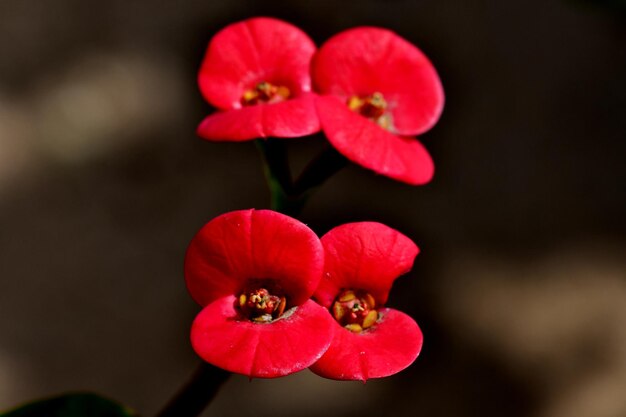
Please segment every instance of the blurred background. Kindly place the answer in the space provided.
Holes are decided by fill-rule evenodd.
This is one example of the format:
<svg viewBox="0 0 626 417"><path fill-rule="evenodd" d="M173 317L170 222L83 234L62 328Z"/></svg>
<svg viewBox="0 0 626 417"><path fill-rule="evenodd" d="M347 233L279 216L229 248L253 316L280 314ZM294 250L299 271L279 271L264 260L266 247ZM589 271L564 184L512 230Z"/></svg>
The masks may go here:
<svg viewBox="0 0 626 417"><path fill-rule="evenodd" d="M396 228L413 238L423 250L412 272L397 281L387 304L413 315L425 333L425 348L415 364L396 376L363 384L327 381L306 371L275 381L231 377L205 415L229 416L378 416L382 415L457 416L620 417L626 415L626 143L626 9L621 1L594 2L557 0L503 1L372 0L316 1L159 1L0 0L0 410L33 398L73 390L94 390L130 405L147 417L155 413L189 376L199 361L189 346L188 330L199 308L186 293L182 273L183 255L192 236L208 220L229 210L268 207L269 198L254 144L210 144L195 137L196 124L212 110L196 90L196 73L210 37L228 23L261 14L283 18L301 27L319 44L340 30L361 25L377 25L392 29L421 48L437 66L448 101L439 125L422 137L438 167L432 184L412 188L350 165L314 195L301 218L319 233L347 221L377 220ZM289 142L297 167L322 145L313 139Z"/></svg>

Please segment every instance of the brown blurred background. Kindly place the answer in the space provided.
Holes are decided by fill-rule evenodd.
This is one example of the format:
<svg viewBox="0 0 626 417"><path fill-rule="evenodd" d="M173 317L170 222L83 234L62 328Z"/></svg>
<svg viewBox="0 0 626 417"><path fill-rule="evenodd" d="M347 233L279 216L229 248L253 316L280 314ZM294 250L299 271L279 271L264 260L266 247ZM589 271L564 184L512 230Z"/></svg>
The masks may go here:
<svg viewBox="0 0 626 417"><path fill-rule="evenodd" d="M329 381L305 372L274 381L232 377L206 414L225 416L376 416L385 415L454 416L623 417L626 413L626 174L626 33L624 3L549 0L513 1L273 1L160 1L0 0L0 410L35 397L80 389L99 391L152 416L192 371L198 361L188 343L188 328L199 308L186 293L182 275L183 256L189 240L204 222L228 210L268 207L268 195L254 144L217 144L198 140L194 128L210 110L196 89L196 72L210 36L228 23L258 14L285 18L308 32L318 44L340 30L362 24L389 27L422 48L438 68L448 97L442 121L422 139L433 155L438 169L433 183L414 189L352 166L328 182L311 200L301 218L321 234L338 223L375 219L397 228L413 238L423 250L412 272L398 281L388 304L414 316L425 333L425 348L415 364L397 376L364 384ZM312 139L290 142L296 164L302 164L321 144Z"/></svg>

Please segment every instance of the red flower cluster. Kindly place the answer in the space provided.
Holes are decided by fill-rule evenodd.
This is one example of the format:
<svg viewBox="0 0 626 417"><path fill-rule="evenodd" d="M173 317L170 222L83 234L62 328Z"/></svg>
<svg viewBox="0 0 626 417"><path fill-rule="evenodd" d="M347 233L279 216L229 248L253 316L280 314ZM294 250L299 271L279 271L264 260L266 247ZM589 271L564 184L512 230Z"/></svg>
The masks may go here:
<svg viewBox="0 0 626 417"><path fill-rule="evenodd" d="M381 224L371 222L347 224L333 229L320 239L305 225L285 215L266 210L244 210L221 215L204 226L190 243L185 262L185 274L188 288L194 299L204 307L193 323L191 334L192 347L204 360L227 370L249 376L270 378L286 375L309 367L318 374L332 379L363 380L391 375L410 365L418 355L422 344L422 335L416 323L408 316L398 311L384 307L392 282L410 269L418 250L414 243L404 235Z"/></svg>
<svg viewBox="0 0 626 417"><path fill-rule="evenodd" d="M238 141L270 137L300 137L314 133L322 129L331 144L348 159L380 174L414 185L427 183L432 178L434 167L430 155L414 136L424 133L436 123L443 109L444 95L438 75L427 57L416 47L389 30L371 27L354 28L338 34L327 41L318 51L306 34L286 22L269 18L254 18L227 26L211 40L199 73L199 86L207 101L219 109L200 124L198 134L208 140Z"/></svg>

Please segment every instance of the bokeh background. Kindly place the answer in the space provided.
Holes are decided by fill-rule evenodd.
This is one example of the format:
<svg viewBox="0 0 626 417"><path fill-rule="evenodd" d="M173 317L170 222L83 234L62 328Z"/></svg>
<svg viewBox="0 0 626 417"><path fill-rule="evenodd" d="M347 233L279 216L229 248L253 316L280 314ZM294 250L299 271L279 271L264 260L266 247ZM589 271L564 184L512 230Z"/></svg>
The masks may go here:
<svg viewBox="0 0 626 417"><path fill-rule="evenodd" d="M364 384L327 381L305 371L279 380L230 379L205 415L229 416L376 416L385 415L454 416L623 417L626 413L626 68L625 3L554 0L504 1L375 0L341 1L164 1L0 0L0 410L32 398L73 390L96 390L134 407L147 416L153 415L189 376L198 362L188 343L189 326L198 309L186 292L181 269L187 242L206 221L228 210L268 207L268 195L254 144L214 144L197 139L194 127L211 110L196 90L196 72L210 36L228 23L256 15L278 16L302 27L319 44L338 31L362 24L391 28L423 49L439 70L448 98L440 123L421 138L433 155L438 169L433 183L422 187L405 186L351 165L331 180L312 198L301 218L320 234L342 222L361 220L383 221L412 237L422 249L413 271L396 283L388 304L411 314L425 331L425 348L415 364L397 376ZM313 139L289 143L297 169L322 145Z"/></svg>

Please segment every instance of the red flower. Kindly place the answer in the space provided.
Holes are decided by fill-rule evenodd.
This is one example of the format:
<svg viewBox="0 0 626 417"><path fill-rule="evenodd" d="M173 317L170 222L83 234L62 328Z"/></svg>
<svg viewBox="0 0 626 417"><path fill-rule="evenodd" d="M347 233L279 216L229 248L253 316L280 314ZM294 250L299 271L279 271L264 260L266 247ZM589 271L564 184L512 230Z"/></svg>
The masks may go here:
<svg viewBox="0 0 626 417"><path fill-rule="evenodd" d="M327 348L332 337L332 319L324 309L310 299L321 277L324 255L320 241L313 231L298 221L282 214L267 210L245 210L224 214L207 223L192 240L185 259L185 273L188 289L195 300L204 307L194 321L191 332L192 346L199 356L208 362L229 371L255 377L271 378L286 375L306 368L318 359Z"/></svg>
<svg viewBox="0 0 626 417"><path fill-rule="evenodd" d="M325 250L325 273L314 296L319 303L329 309L335 321L334 338L328 350L310 369L316 373L327 378L345 380L363 380L388 376L403 370L415 360L422 346L422 333L413 319L400 311L383 307L386 301L393 282L397 277L409 271L419 250L411 240L397 231L379 223L365 222L342 225L329 231L321 240Z"/></svg>
<svg viewBox="0 0 626 417"><path fill-rule="evenodd" d="M370 27L361 27L342 32L329 39L320 49L313 60L312 74L315 87L322 96L318 101L318 113L322 128L332 145L348 159L380 174L414 185L427 183L432 178L434 171L432 159L424 147L414 137L428 130L436 123L443 109L444 95L438 75L427 57L413 45L389 30Z"/></svg>
<svg viewBox="0 0 626 417"><path fill-rule="evenodd" d="M310 61L317 48L306 34L294 26L280 20L269 18L254 18L229 25L212 38L198 76L199 87L207 101L220 110L205 118L198 128L198 135L210 140L241 141L262 137L297 137L311 134L319 131L319 123L316 113L309 71Z"/></svg>

